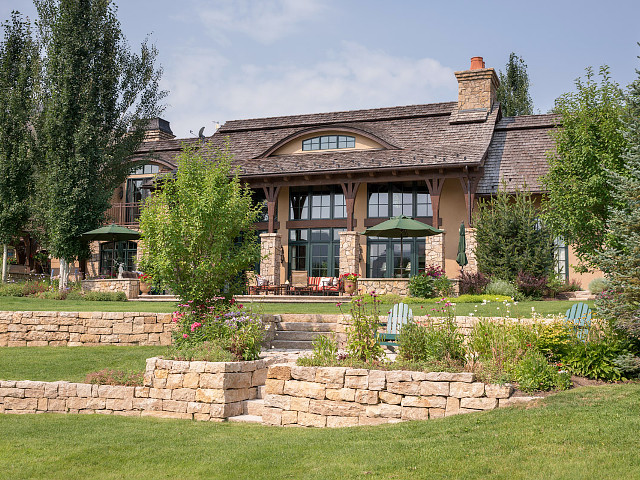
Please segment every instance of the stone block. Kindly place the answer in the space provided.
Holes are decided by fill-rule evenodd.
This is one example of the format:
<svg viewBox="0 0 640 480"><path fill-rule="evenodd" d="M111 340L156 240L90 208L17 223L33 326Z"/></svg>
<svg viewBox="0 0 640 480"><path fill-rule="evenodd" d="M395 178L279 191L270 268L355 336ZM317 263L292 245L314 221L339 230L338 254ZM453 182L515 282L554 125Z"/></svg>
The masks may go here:
<svg viewBox="0 0 640 480"><path fill-rule="evenodd" d="M169 411L142 411L140 416L145 417L165 418L178 419L189 419L189 420L193 419L193 415L188 413L177 412Z"/></svg>
<svg viewBox="0 0 640 480"><path fill-rule="evenodd" d="M402 407L402 413L401 418L404 420L427 420L429 417L429 410L430 409L426 408Z"/></svg>
<svg viewBox="0 0 640 480"><path fill-rule="evenodd" d="M52 412L66 412L67 409L66 400L62 399L57 399L47 398L47 411Z"/></svg>
<svg viewBox="0 0 640 480"><path fill-rule="evenodd" d="M279 408L283 410L292 410L291 405L291 401L292 397L285 395L274 395L270 394L265 397L264 402L265 407L272 407Z"/></svg>
<svg viewBox="0 0 640 480"><path fill-rule="evenodd" d="M337 428L359 426L359 417L352 417L332 416L328 416L326 426L330 428Z"/></svg>
<svg viewBox="0 0 640 480"><path fill-rule="evenodd" d="M270 407L264 407L262 416L262 420L264 424L269 425L278 426L282 425L282 413L283 413L282 409Z"/></svg>
<svg viewBox="0 0 640 480"><path fill-rule="evenodd" d="M350 376L345 376L344 385L346 388L361 389L368 389L368 376Z"/></svg>
<svg viewBox="0 0 640 480"><path fill-rule="evenodd" d="M316 382L324 385L328 388L342 388L345 384L345 373L347 369L344 367L318 367L316 371Z"/></svg>
<svg viewBox="0 0 640 480"><path fill-rule="evenodd" d="M497 384L486 384L485 387L485 394L487 397L503 399L509 398L513 391L513 386L510 384L499 385Z"/></svg>
<svg viewBox="0 0 640 480"><path fill-rule="evenodd" d="M117 398L121 399L126 398L132 398L135 388L133 387L117 386L103 385L98 385L98 396L105 398Z"/></svg>
<svg viewBox="0 0 640 480"><path fill-rule="evenodd" d="M355 402L362 404L377 404L379 400L379 392L370 390L356 390L355 397Z"/></svg>
<svg viewBox="0 0 640 480"><path fill-rule="evenodd" d="M426 397L418 396L405 396L401 403L402 407L408 407L431 408L446 408L446 397L430 396Z"/></svg>
<svg viewBox="0 0 640 480"><path fill-rule="evenodd" d="M0 397L24 398L25 394L25 393L24 389L12 388L8 388L2 387L4 388L0 388Z"/></svg>
<svg viewBox="0 0 640 480"><path fill-rule="evenodd" d="M411 372L407 371L387 371L386 374L386 381L389 383L410 382L412 379Z"/></svg>
<svg viewBox="0 0 640 480"><path fill-rule="evenodd" d="M284 385L285 381L284 380L268 378L265 383L265 394L283 394Z"/></svg>
<svg viewBox="0 0 640 480"><path fill-rule="evenodd" d="M427 396L436 395L445 397L449 396L450 386L450 382L442 382L422 381L420 387L420 395Z"/></svg>
<svg viewBox="0 0 640 480"><path fill-rule="evenodd" d="M461 382L450 382L450 391L449 395L455 397L460 398L475 397L479 397L483 396L485 391L485 387L484 383L478 382L471 383Z"/></svg>
<svg viewBox="0 0 640 480"><path fill-rule="evenodd" d="M420 389L420 382L405 381L397 383L393 383L388 380L387 385L387 392L394 393L404 395L419 395ZM394 372L387 372L390 373L396 373ZM409 373L408 371L404 373Z"/></svg>
<svg viewBox="0 0 640 480"><path fill-rule="evenodd" d="M291 365L271 365L268 370L268 378L272 379L287 380L291 379Z"/></svg>
<svg viewBox="0 0 640 480"><path fill-rule="evenodd" d="M151 385L153 388L160 389L165 389L166 383L166 379L153 378L152 381Z"/></svg>
<svg viewBox="0 0 640 480"><path fill-rule="evenodd" d="M357 403L326 400L310 400L309 407L309 413L326 416L332 415L335 416L359 416L363 411L363 407Z"/></svg>
<svg viewBox="0 0 640 480"><path fill-rule="evenodd" d="M182 388L183 386L183 381L184 375L181 373L169 373L169 374L166 381L165 388L169 389L173 389Z"/></svg>
<svg viewBox="0 0 640 480"><path fill-rule="evenodd" d="M77 384L73 383L63 382L58 383L58 393L60 397L73 397L77 396Z"/></svg>
<svg viewBox="0 0 640 480"><path fill-rule="evenodd" d="M170 373L173 374L177 373L182 374L187 373L189 370L189 363L191 362L185 361L181 361L171 360L170 363Z"/></svg>
<svg viewBox="0 0 640 480"><path fill-rule="evenodd" d="M283 392L284 394L299 397L306 397L316 399L324 399L326 389L324 384L310 382L291 380L285 381Z"/></svg>
<svg viewBox="0 0 640 480"><path fill-rule="evenodd" d="M327 388L325 394L326 398L330 400L341 401L355 401L355 396L356 390L349 388L331 389Z"/></svg>
<svg viewBox="0 0 640 480"><path fill-rule="evenodd" d="M460 398L460 407L463 408L482 410L491 410L497 408L498 404L498 399L492 398L483 397L481 398Z"/></svg>
<svg viewBox="0 0 640 480"><path fill-rule="evenodd" d="M296 411L283 411L282 414L282 425L292 425L297 424L298 418L298 412Z"/></svg>
<svg viewBox="0 0 640 480"><path fill-rule="evenodd" d="M444 418L445 416L445 409L441 408L430 408L429 411L429 417L430 419L439 418Z"/></svg>
<svg viewBox="0 0 640 480"><path fill-rule="evenodd" d="M175 389L171 391L171 399L174 400L179 401L194 402L196 394L195 395L196 390L189 388L181 388L179 389Z"/></svg>
<svg viewBox="0 0 640 480"><path fill-rule="evenodd" d="M448 397L447 400L445 412L445 416L449 416L458 414L459 413L460 405L460 399L458 398L452 397Z"/></svg>
<svg viewBox="0 0 640 480"><path fill-rule="evenodd" d="M115 410L131 410L133 407L133 398L121 399L114 399L108 398L110 399L106 399L105 406L106 409Z"/></svg>
<svg viewBox="0 0 640 480"><path fill-rule="evenodd" d="M84 409L98 410L105 409L106 405L106 398L83 398L73 397L67 399L66 403L67 409L75 409L79 410Z"/></svg>
<svg viewBox="0 0 640 480"><path fill-rule="evenodd" d="M396 418L401 418L403 408L399 405L381 404L377 405L369 405L365 407L366 416L371 417Z"/></svg>
<svg viewBox="0 0 640 480"><path fill-rule="evenodd" d="M187 409L187 401L166 400L162 400L162 407L163 411L169 411L173 412L186 413Z"/></svg>
<svg viewBox="0 0 640 480"><path fill-rule="evenodd" d="M37 410L40 411L44 412L48 411L48 400L50 399L44 398L38 398L37 403Z"/></svg>
<svg viewBox="0 0 640 480"><path fill-rule="evenodd" d="M189 372L202 373L206 370L205 369L206 362L202 361L191 361L189 365Z"/></svg>
<svg viewBox="0 0 640 480"><path fill-rule="evenodd" d="M526 396L520 397L512 397L504 399L502 398L499 399L499 407L505 407L517 405L523 405L535 400L539 399L542 397Z"/></svg>
<svg viewBox="0 0 640 480"><path fill-rule="evenodd" d="M368 389L371 390L381 391L385 389L386 383L386 372L378 370L370 370L368 377Z"/></svg>
<svg viewBox="0 0 640 480"><path fill-rule="evenodd" d="M91 397L92 395L92 389L93 385L89 384L76 384L76 388L77 396L82 397Z"/></svg>
<svg viewBox="0 0 640 480"><path fill-rule="evenodd" d="M25 398L9 397L4 398L4 406L5 410L26 410L36 412L38 405L38 399L32 398Z"/></svg>
<svg viewBox="0 0 640 480"><path fill-rule="evenodd" d="M210 416L210 412L211 408L210 404L205 403L193 402L188 402L187 407L187 413L198 414L207 414L207 416Z"/></svg>
<svg viewBox="0 0 640 480"><path fill-rule="evenodd" d="M447 372L428 372L425 379L429 381L433 381L462 382L470 383L475 381L475 374L468 372L455 373Z"/></svg>
<svg viewBox="0 0 640 480"><path fill-rule="evenodd" d="M224 381L223 388L228 389L233 389L248 388L252 386L251 379L252 381L252 372L244 372L240 373L224 373Z"/></svg>
<svg viewBox="0 0 640 480"><path fill-rule="evenodd" d="M162 411L162 404L163 400L158 398L134 398L132 401L132 409L146 411Z"/></svg>
<svg viewBox="0 0 640 480"><path fill-rule="evenodd" d="M186 388L194 389L200 386L200 374L196 372L191 371L183 375L183 387Z"/></svg>
<svg viewBox="0 0 640 480"><path fill-rule="evenodd" d="M384 417L377 417L361 416L357 419L359 420L358 426L374 426L391 423L395 423L399 421L399 419L392 419Z"/></svg>
<svg viewBox="0 0 640 480"><path fill-rule="evenodd" d="M58 387L59 387L58 383L46 383L45 385L44 392L44 396L47 398L57 398L58 396Z"/></svg>
<svg viewBox="0 0 640 480"><path fill-rule="evenodd" d="M315 381L317 368L315 367L291 366L291 377L295 380L308 381L312 382Z"/></svg>
<svg viewBox="0 0 640 480"><path fill-rule="evenodd" d="M257 386L266 385L265 384L267 377L268 369L266 368L256 369L252 374L251 379L251 386L253 387Z"/></svg>
<svg viewBox="0 0 640 480"><path fill-rule="evenodd" d="M298 412L298 424L303 426L316 427L323 428L321 427L326 427L327 417L323 415L314 414L310 413L302 412Z"/></svg>
<svg viewBox="0 0 640 480"><path fill-rule="evenodd" d="M309 412L310 399L302 397L291 397L290 405L290 409L293 411L304 412Z"/></svg>
<svg viewBox="0 0 640 480"><path fill-rule="evenodd" d="M150 398L159 399L167 399L167 400L171 398L171 391L163 388L150 388L149 392L149 396Z"/></svg>
<svg viewBox="0 0 640 480"><path fill-rule="evenodd" d="M388 404L398 405L401 403L403 396L385 391L380 391L379 393L379 397L380 401L385 403Z"/></svg>

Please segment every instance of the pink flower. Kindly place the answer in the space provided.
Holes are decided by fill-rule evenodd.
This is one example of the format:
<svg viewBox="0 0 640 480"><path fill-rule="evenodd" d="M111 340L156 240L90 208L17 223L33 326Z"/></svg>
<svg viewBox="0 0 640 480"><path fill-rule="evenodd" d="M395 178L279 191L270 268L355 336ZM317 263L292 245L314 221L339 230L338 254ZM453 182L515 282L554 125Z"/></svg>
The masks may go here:
<svg viewBox="0 0 640 480"><path fill-rule="evenodd" d="M185 339L189 337L189 335L185 333L184 335L183 333L183 338L185 338Z"/></svg>
<svg viewBox="0 0 640 480"><path fill-rule="evenodd" d="M237 304L237 308L240 309L244 308L243 307L243 304Z"/></svg>
<svg viewBox="0 0 640 480"><path fill-rule="evenodd" d="M193 322L191 326L191 331L193 332L198 328L202 326L203 325L199 322Z"/></svg>

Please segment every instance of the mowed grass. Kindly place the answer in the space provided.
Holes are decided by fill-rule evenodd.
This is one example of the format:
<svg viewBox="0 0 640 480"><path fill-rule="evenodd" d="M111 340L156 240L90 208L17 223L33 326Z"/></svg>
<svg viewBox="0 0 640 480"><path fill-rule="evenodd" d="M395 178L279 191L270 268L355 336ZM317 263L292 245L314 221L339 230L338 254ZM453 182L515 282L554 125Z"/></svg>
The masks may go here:
<svg viewBox="0 0 640 480"><path fill-rule="evenodd" d="M577 389L548 397L535 406L510 408L433 420L381 426L338 429L312 429L272 427L94 415L0 415L0 477L10 479L36 478L41 479L286 479L400 479L414 478L445 479L582 479L587 478L640 479L639 432L640 426L640 387L637 383Z"/></svg>
<svg viewBox="0 0 640 480"><path fill-rule="evenodd" d="M147 358L159 355L164 355L167 351L167 347L161 346L108 346L88 347L22 347L0 348L0 379L7 380L55 381L62 380L73 382L84 382L87 374L105 369L117 370L131 372L144 372Z"/></svg>
<svg viewBox="0 0 640 480"><path fill-rule="evenodd" d="M142 302L138 301L118 302L103 302L60 300L51 300L27 297L0 297L0 310L17 311L92 311L169 313L175 310L177 306L175 302ZM349 297L335 297L335 302L323 304L303 303L246 303L245 307L260 313L271 314L289 313L294 314L337 314L349 312ZM562 314L576 302L572 301L532 301L509 305L510 316L528 318L532 317L532 307L537 314L545 316L551 314L557 315ZM491 302L485 305L478 303L458 303L455 309L457 315L468 315L472 313L476 316L505 316L507 308L501 302ZM415 315L435 314L433 310L438 305L431 303L409 303ZM389 309L390 305L381 305L380 309L383 314ZM594 301L589 301L590 308L594 308ZM342 303L342 308L337 307L337 303Z"/></svg>

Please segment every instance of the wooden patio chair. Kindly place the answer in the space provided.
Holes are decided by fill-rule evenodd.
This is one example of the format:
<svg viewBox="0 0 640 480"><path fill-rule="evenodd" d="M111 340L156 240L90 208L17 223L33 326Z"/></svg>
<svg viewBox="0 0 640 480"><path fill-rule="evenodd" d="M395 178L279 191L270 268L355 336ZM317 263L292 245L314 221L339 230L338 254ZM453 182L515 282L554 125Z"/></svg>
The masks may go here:
<svg viewBox="0 0 640 480"><path fill-rule="evenodd" d="M378 343L381 345L390 347L397 346L397 336L401 329L402 325L413 319L412 309L408 305L403 303L395 304L389 314L386 324L386 333L378 333Z"/></svg>
<svg viewBox="0 0 640 480"><path fill-rule="evenodd" d="M565 322L572 328L578 339L582 340L584 343L587 339L591 325L592 311L586 303L579 302L572 305L572 306L566 313Z"/></svg>
<svg viewBox="0 0 640 480"><path fill-rule="evenodd" d="M307 271L295 271L295 270L291 272L291 282L290 287L293 293L308 292L310 291L308 284L308 275Z"/></svg>

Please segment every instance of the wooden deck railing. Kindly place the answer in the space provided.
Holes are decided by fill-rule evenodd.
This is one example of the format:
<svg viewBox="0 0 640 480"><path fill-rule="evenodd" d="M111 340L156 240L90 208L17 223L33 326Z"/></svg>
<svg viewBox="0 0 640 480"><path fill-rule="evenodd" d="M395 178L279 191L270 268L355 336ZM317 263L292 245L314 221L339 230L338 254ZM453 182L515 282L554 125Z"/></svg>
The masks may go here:
<svg viewBox="0 0 640 480"><path fill-rule="evenodd" d="M128 226L137 226L139 223L139 219L142 208L142 205L138 203L115 203L106 211L106 216L109 223L113 222L119 225Z"/></svg>

